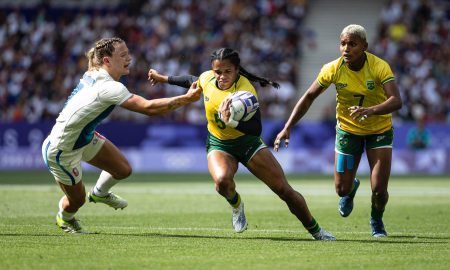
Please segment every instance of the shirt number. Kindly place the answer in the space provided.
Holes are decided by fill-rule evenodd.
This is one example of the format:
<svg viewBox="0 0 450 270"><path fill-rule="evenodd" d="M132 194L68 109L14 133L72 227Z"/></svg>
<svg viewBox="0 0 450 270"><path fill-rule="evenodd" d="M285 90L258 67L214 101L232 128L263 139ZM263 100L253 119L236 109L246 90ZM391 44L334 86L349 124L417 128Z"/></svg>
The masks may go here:
<svg viewBox="0 0 450 270"><path fill-rule="evenodd" d="M220 119L218 113L215 113L214 116L216 123L217 127L220 129L225 129L226 127L225 123Z"/></svg>
<svg viewBox="0 0 450 270"><path fill-rule="evenodd" d="M353 96L360 99L359 102L358 106L362 106L363 104L363 103L365 96L363 95L355 95Z"/></svg>

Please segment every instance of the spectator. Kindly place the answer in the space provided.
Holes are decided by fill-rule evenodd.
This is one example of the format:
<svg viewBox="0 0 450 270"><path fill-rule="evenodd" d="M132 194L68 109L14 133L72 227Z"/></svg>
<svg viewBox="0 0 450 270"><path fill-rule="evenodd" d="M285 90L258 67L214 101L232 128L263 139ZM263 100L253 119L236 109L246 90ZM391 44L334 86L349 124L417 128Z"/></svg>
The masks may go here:
<svg viewBox="0 0 450 270"><path fill-rule="evenodd" d="M422 118L419 118L416 122L416 126L412 128L408 131L407 138L407 142L409 147L416 150L423 149L427 148L429 144L430 140L430 131L426 128L425 124L425 120L422 116Z"/></svg>

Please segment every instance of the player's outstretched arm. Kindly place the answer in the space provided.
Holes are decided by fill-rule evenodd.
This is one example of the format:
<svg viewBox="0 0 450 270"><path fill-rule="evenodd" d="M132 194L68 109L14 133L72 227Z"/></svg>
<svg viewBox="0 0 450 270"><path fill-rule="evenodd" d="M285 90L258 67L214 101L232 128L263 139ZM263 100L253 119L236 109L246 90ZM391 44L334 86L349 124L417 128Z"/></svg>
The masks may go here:
<svg viewBox="0 0 450 270"><path fill-rule="evenodd" d="M155 85L158 83L168 83L168 78L169 76L162 74L160 74L157 70L153 69L150 69L148 72L148 81L150 81L151 85Z"/></svg>
<svg viewBox="0 0 450 270"><path fill-rule="evenodd" d="M157 71L153 69L150 69L148 73L148 80L150 81L152 85L156 85L158 83L166 83L186 88L189 88L192 84L194 82L198 80L198 77L192 75L170 76L162 74L161 74Z"/></svg>
<svg viewBox="0 0 450 270"><path fill-rule="evenodd" d="M297 103L294 108L289 118L285 124L284 128L278 133L276 138L274 142L274 150L277 152L283 139L285 142L285 147L288 147L290 135L290 131L293 126L304 116L309 109L314 100L323 92L324 88L315 80L308 89L303 95Z"/></svg>
<svg viewBox="0 0 450 270"><path fill-rule="evenodd" d="M159 115L171 111L188 104L199 100L202 92L202 88L198 87L196 82L194 82L186 93L186 94L173 97L156 99L152 100L148 100L138 95L133 95L127 100L121 104L123 108L151 116L154 115Z"/></svg>

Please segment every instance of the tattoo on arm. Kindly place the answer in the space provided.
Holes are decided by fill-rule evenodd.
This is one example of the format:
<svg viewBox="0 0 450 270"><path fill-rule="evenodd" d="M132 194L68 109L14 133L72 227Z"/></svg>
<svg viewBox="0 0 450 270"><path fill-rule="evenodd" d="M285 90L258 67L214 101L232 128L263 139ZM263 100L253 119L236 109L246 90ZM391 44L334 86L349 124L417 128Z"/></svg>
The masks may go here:
<svg viewBox="0 0 450 270"><path fill-rule="evenodd" d="M180 100L175 100L177 99L170 101L168 105L168 109L171 110L173 110L178 108L184 105Z"/></svg>

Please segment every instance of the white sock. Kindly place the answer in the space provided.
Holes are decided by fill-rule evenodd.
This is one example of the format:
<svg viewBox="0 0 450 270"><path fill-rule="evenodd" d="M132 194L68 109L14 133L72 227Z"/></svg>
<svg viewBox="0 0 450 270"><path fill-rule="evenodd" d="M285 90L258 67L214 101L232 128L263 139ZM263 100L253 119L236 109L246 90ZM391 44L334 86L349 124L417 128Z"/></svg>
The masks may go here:
<svg viewBox="0 0 450 270"><path fill-rule="evenodd" d="M75 213L66 212L62 207L63 201L66 196L65 195L60 199L59 204L59 210L58 214L63 220L68 221L72 220L74 217Z"/></svg>
<svg viewBox="0 0 450 270"><path fill-rule="evenodd" d="M108 172L104 171L102 171L99 177L93 190L94 195L101 197L103 197L107 196L111 188L115 185L121 181L117 180L112 177Z"/></svg>

